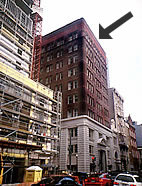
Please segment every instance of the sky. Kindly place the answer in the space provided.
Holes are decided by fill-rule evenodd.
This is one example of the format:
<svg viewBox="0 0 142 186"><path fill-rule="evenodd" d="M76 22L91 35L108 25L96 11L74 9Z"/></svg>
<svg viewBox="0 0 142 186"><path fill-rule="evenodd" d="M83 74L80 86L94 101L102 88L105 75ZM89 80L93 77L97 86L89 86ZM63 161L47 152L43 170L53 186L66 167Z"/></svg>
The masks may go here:
<svg viewBox="0 0 142 186"><path fill-rule="evenodd" d="M70 0L72 1L64 0L41 0L41 6L43 9L42 18L43 16L42 36L49 33L73 21L82 17L85 19L91 29L104 50L105 50L108 62L109 80L109 86L113 87L117 90L124 100L124 114L126 118L130 114L133 121L137 121L138 124L142 124L142 112L141 108L142 104L142 46L142 0ZM99 23L105 28L129 12L133 13L133 17L110 34L113 39L99 39Z"/></svg>

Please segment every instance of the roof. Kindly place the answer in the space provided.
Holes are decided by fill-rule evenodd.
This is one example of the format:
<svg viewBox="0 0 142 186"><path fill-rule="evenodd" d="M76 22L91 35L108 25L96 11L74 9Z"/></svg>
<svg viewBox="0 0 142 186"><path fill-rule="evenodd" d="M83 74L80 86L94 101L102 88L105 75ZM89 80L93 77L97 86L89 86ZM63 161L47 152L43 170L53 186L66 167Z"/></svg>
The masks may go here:
<svg viewBox="0 0 142 186"><path fill-rule="evenodd" d="M54 31L51 31L53 32L47 34L42 37L43 42L44 41L49 39L49 38L54 36L60 33L64 32L64 30L65 30L72 27L77 24L83 23L85 26L86 24L86 26L93 36L95 40L96 43L95 43L101 52L101 53L104 57L106 55L104 50L96 38L94 34L87 23L84 18L79 18L81 19L78 19L72 22L65 25L66 26L61 27ZM42 42L44 46L44 44L46 43Z"/></svg>
<svg viewBox="0 0 142 186"><path fill-rule="evenodd" d="M32 166L26 169L27 170L43 170L38 166Z"/></svg>

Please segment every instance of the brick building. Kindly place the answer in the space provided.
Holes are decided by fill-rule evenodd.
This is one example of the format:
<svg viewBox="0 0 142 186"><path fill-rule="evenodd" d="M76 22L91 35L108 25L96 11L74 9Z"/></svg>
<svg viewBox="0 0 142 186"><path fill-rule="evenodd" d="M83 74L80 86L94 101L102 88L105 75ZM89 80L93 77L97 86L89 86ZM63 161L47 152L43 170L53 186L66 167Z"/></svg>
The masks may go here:
<svg viewBox="0 0 142 186"><path fill-rule="evenodd" d="M52 89L57 91L61 91L63 96L62 101L62 122L61 133L60 156L60 169L65 170L69 169L88 172L96 170L97 171L106 171L109 169L114 169L113 136L110 128L110 124L108 102L107 66L106 61L106 56L104 51L98 42L93 33L83 18L81 18L44 36L43 35L41 61L40 82ZM92 168L92 156L96 156L95 166ZM71 151L69 154L69 146Z"/></svg>
<svg viewBox="0 0 142 186"><path fill-rule="evenodd" d="M58 90L63 93L63 104L62 109L63 111L62 118L66 118L73 117L80 115L87 115L97 121L103 124L108 127L110 127L109 122L108 100L107 83L107 71L106 56L104 51L96 39L86 22L83 18L82 18L75 21L44 36L43 37L42 50L41 67L41 71L40 82L52 89L57 91Z"/></svg>
<svg viewBox="0 0 142 186"><path fill-rule="evenodd" d="M130 115L129 115L127 119L126 120L127 124L128 122L129 128L129 143L130 141L129 146L129 158L130 170L138 170L139 166L138 159L139 161L139 156L137 147L136 138L135 125L134 127L133 122Z"/></svg>

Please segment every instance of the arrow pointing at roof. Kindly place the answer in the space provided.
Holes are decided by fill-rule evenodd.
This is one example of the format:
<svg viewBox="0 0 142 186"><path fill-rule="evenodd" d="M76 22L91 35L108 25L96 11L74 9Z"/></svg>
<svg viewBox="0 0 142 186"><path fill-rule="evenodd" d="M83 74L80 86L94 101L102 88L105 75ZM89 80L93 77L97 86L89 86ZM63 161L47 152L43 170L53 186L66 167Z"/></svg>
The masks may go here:
<svg viewBox="0 0 142 186"><path fill-rule="evenodd" d="M104 29L99 23L99 39L112 39L112 38L109 34L123 24L131 18L133 17L132 13L130 12L128 12L128 13L119 19L115 22L111 24L111 25Z"/></svg>

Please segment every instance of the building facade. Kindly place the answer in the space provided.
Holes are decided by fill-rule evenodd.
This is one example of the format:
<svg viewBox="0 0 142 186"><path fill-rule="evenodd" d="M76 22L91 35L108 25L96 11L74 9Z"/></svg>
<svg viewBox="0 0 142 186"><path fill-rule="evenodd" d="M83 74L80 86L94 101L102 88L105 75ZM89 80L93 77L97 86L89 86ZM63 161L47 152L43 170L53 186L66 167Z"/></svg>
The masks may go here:
<svg viewBox="0 0 142 186"><path fill-rule="evenodd" d="M0 62L0 125L0 155L2 156L3 160L7 166L4 167L4 172L9 171L3 178L3 183L9 183L22 182L24 177L24 171L27 166L33 165L39 165L45 167L49 162L54 168L58 168L59 154L59 135L60 131L61 111L61 94L53 91L46 87L40 84L35 82L8 66Z"/></svg>
<svg viewBox="0 0 142 186"><path fill-rule="evenodd" d="M137 148L136 138L135 125L134 127L133 122L130 115L129 115L127 119L126 120L127 124L128 122L129 128L129 132L128 130L129 138L129 150L128 148L129 152L129 166L130 164L129 170L138 170L139 168L139 156Z"/></svg>
<svg viewBox="0 0 142 186"><path fill-rule="evenodd" d="M14 183L23 182L25 168L33 164L43 166L43 169L47 167L48 163L50 163L50 169L58 169L59 153L59 138L60 132L61 110L61 93L52 90L30 79L30 71L32 60L33 41L32 32L32 21L30 17L32 10L32 0L2 0L0 3L0 156L1 162L0 166L4 165L2 169L0 169L0 184L5 183Z"/></svg>
<svg viewBox="0 0 142 186"><path fill-rule="evenodd" d="M119 148L118 153L119 158L120 158L118 162L119 169L124 170L126 171L128 168L128 159L129 161L128 152L128 136L127 138L128 132L127 134L128 129L125 123L123 107L123 103L124 101L122 97L120 95L115 88L109 88L109 100L110 110L111 126L112 130L114 130L116 132L118 141Z"/></svg>
<svg viewBox="0 0 142 186"><path fill-rule="evenodd" d="M60 169L63 170L68 170L91 173L96 171L97 172L106 172L109 170L115 170L115 162L117 158L117 156L115 159L115 150L114 137L113 137L111 129L96 121L86 115L82 116L64 119L62 121L61 137L60 156ZM91 157L95 157L95 162L94 164ZM71 145L71 154L69 150Z"/></svg>
<svg viewBox="0 0 142 186"><path fill-rule="evenodd" d="M136 136L137 148L139 152L139 170L142 170L142 139L141 141L142 137L142 124L139 125L135 122L133 122L133 123L135 127Z"/></svg>
<svg viewBox="0 0 142 186"><path fill-rule="evenodd" d="M96 39L94 35L84 19L81 18L53 32L43 36L42 46L41 69L40 81L45 85L56 91L58 90L62 92L63 96L63 101L62 112L63 110L62 118L68 118L82 115L86 115L108 127L110 127L109 113L108 106L108 94L107 75L107 71L106 56L104 51Z"/></svg>
<svg viewBox="0 0 142 186"><path fill-rule="evenodd" d="M29 77L30 73L30 68L32 61L32 53L33 45L32 28L33 22L31 18L30 17L32 11L31 6L32 8L32 1L28 0L27 1L19 0L5 0L0 2L0 45L0 61L6 64L27 77Z"/></svg>
<svg viewBox="0 0 142 186"><path fill-rule="evenodd" d="M110 121L108 97L108 82L107 71L106 54L98 42L85 20L81 18L44 36L43 35L42 48L41 61L40 82L52 89L56 91L61 91L63 96L61 137L60 152L60 170L81 171L89 172L115 170L119 167L115 166L120 161L119 156L117 134L112 132L110 128ZM91 161L93 156L96 159L95 164Z"/></svg>

